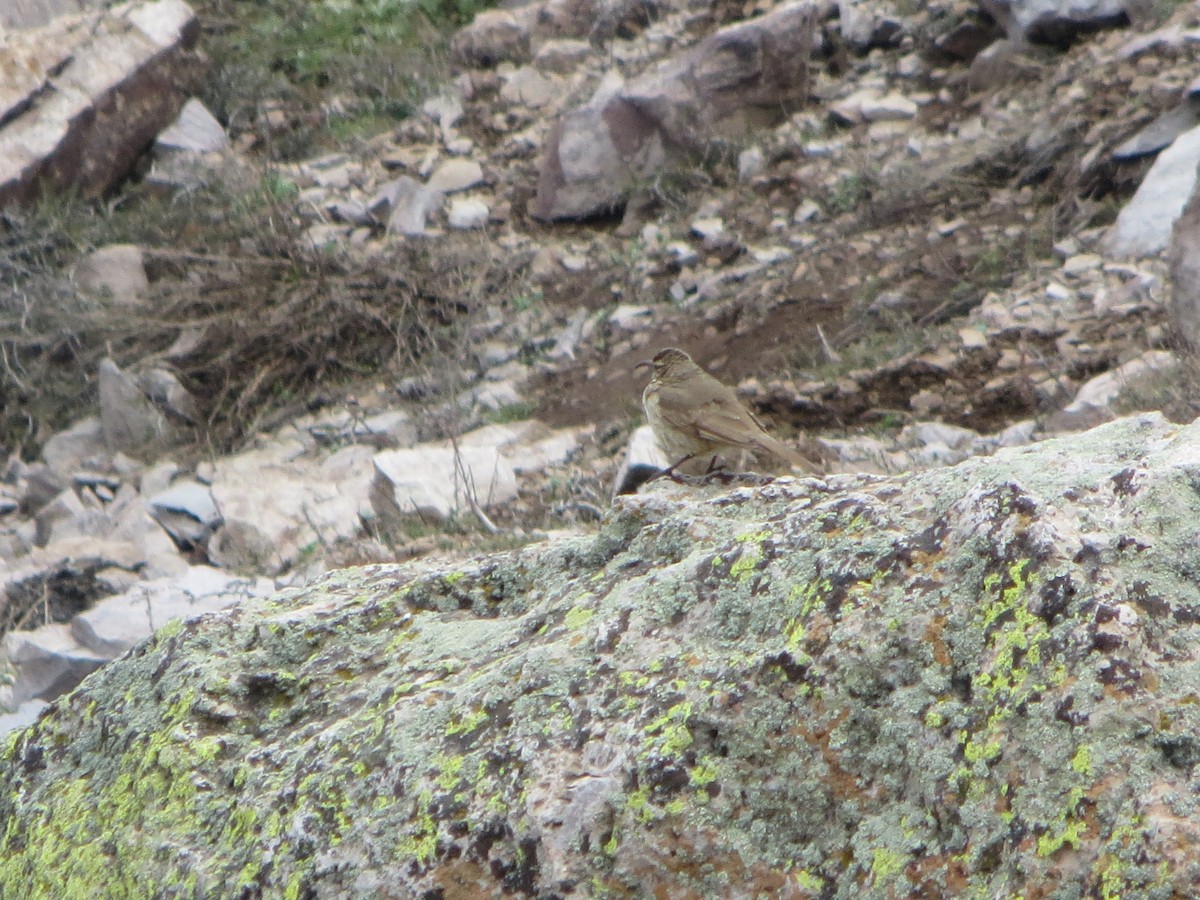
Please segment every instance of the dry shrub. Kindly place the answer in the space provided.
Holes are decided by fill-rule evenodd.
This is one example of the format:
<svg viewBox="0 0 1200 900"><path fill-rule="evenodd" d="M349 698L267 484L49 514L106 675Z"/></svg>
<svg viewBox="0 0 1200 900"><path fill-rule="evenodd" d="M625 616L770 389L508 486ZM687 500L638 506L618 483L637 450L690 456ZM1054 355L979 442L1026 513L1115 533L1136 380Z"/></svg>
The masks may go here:
<svg viewBox="0 0 1200 900"><path fill-rule="evenodd" d="M135 308L80 296L61 274L48 271L59 256L51 253L20 271L14 263L29 252L0 254L7 286L0 300L0 440L30 456L50 433L95 409L93 381L100 358L110 354L123 368L152 363L173 368L207 416L198 438L211 452L231 449L245 436L291 415L333 400L354 381L424 369L450 377L448 365L430 365L430 358L452 358L461 366L462 331L471 313L508 292L521 267L499 258L478 235L442 238L433 254L422 241L397 244L385 257L366 262L305 246L303 237L276 231L269 240L259 239L256 251L232 255L151 250L146 255L153 282L149 302Z"/></svg>

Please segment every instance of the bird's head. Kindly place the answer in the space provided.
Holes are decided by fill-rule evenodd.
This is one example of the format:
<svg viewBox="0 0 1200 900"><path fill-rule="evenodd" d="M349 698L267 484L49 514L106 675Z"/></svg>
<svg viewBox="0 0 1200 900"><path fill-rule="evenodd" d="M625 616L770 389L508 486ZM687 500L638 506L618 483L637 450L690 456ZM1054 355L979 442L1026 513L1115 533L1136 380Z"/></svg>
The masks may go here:
<svg viewBox="0 0 1200 900"><path fill-rule="evenodd" d="M677 348L671 347L660 350L653 358L639 362L635 368L647 367L652 368L655 377L669 377L673 374L677 374L695 367L695 363L687 353Z"/></svg>

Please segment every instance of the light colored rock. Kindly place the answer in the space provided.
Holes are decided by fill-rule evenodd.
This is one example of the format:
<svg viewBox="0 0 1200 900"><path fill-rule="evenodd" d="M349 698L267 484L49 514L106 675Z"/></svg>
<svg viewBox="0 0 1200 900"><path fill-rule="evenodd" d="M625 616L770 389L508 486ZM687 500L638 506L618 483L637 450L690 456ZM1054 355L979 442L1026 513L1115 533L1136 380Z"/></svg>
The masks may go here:
<svg viewBox="0 0 1200 900"><path fill-rule="evenodd" d="M1096 376L1083 384L1070 404L1051 418L1048 426L1051 431L1066 431L1090 428L1118 417L1111 407L1126 391L1150 378L1168 378L1169 374L1178 364L1173 353L1152 349L1108 372Z"/></svg>
<svg viewBox="0 0 1200 900"><path fill-rule="evenodd" d="M209 487L194 481L180 481L165 490L152 495L148 501L149 513L167 532L178 545L187 548L202 545L221 522L221 517Z"/></svg>
<svg viewBox="0 0 1200 900"><path fill-rule="evenodd" d="M99 654L79 644L72 635L68 624L53 623L31 631L12 631L5 636L3 644L5 656L15 671L15 678L5 702L11 709L35 698L49 700L72 689L88 675L109 660L112 656Z"/></svg>
<svg viewBox="0 0 1200 900"><path fill-rule="evenodd" d="M193 57L188 50L198 32L195 15L183 0L136 0L81 17L64 17L49 23L41 32L26 32L3 47L5 79L0 97L0 205L33 199L41 190L75 188L87 196L99 195L124 177L154 136L173 120L185 98L172 89L172 74L185 68ZM51 48L57 59L36 48ZM20 73L10 81L7 73Z"/></svg>
<svg viewBox="0 0 1200 900"><path fill-rule="evenodd" d="M82 467L97 469L106 468L110 453L105 437L103 425L99 417L90 416L59 432L47 439L42 448L42 457L55 475L65 478Z"/></svg>
<svg viewBox="0 0 1200 900"><path fill-rule="evenodd" d="M442 522L456 515L470 514L470 497L484 509L514 500L517 496L516 477L511 465L494 447L462 447L457 455L451 449L424 445L409 449L385 451L374 456L375 476L371 486L371 503L376 514L384 527L394 527L413 515Z"/></svg>
<svg viewBox="0 0 1200 900"><path fill-rule="evenodd" d="M489 67L505 61L522 63L529 57L532 19L527 12L537 13L531 5L527 10L486 10L477 14L470 25L458 31L452 38L451 49L458 62L467 67Z"/></svg>
<svg viewBox="0 0 1200 900"><path fill-rule="evenodd" d="M565 74L574 70L593 54L592 46L586 41L571 39L547 40L540 45L533 59L533 65L542 71Z"/></svg>
<svg viewBox="0 0 1200 900"><path fill-rule="evenodd" d="M1200 191L1194 188L1192 196L1173 229L1169 256L1170 292L1168 307L1172 329L1182 348L1193 355L1200 353Z"/></svg>
<svg viewBox="0 0 1200 900"><path fill-rule="evenodd" d="M229 148L229 139L224 128L201 101L193 97L186 101L175 121L158 135L155 142L155 152L181 151L194 153L219 152Z"/></svg>
<svg viewBox="0 0 1200 900"><path fill-rule="evenodd" d="M1111 230L1105 239L1105 246L1109 253L1118 256L1145 256L1157 254L1168 246L1173 226L1191 196L1197 180L1197 167L1200 163L1200 125L1183 134L1158 156L1133 197L1120 212Z"/></svg>
<svg viewBox="0 0 1200 900"><path fill-rule="evenodd" d="M563 89L562 79L554 75L548 75L530 66L522 66L505 76L499 94L501 101L506 103L523 105L532 109L540 109L562 95Z"/></svg>
<svg viewBox="0 0 1200 900"><path fill-rule="evenodd" d="M893 4L876 0L838 0L838 25L843 36L850 45L861 52L877 47L889 47L898 43L907 29L905 22L897 16Z"/></svg>
<svg viewBox="0 0 1200 900"><path fill-rule="evenodd" d="M821 33L811 25L821 11L809 3L786 3L763 16L723 28L691 48L661 62L625 84L614 70L605 75L589 102L567 113L548 133L531 215L543 221L584 218L619 209L633 188L671 161L686 161L702 153L716 139L739 139L765 124L781 120L782 111L799 104L808 88L807 67L814 37Z"/></svg>
<svg viewBox="0 0 1200 900"><path fill-rule="evenodd" d="M98 387L101 417L106 442L111 452L121 451L133 455L144 455L170 442L174 435L164 417L140 389L136 380L121 370L111 358L105 357L98 366Z"/></svg>
<svg viewBox="0 0 1200 900"><path fill-rule="evenodd" d="M444 197L439 191L431 189L409 176L401 176L386 187L368 208L372 215L381 216L386 214L387 230L392 233L397 233L408 236L419 236L425 233L425 227L429 215L441 206Z"/></svg>
<svg viewBox="0 0 1200 900"><path fill-rule="evenodd" d="M553 430L537 419L528 419L520 422L488 425L463 434L459 440L459 447L466 449L482 448L502 451L505 458L511 461L512 468L517 475L536 473L565 462L580 448L582 436L590 433L591 428L568 428Z"/></svg>
<svg viewBox="0 0 1200 900"><path fill-rule="evenodd" d="M1200 125L1200 112L1192 102L1186 101L1158 116L1134 135L1116 147L1112 152L1112 157L1117 160L1129 160L1157 152L1170 145L1183 134Z"/></svg>
<svg viewBox="0 0 1200 900"><path fill-rule="evenodd" d="M149 291L149 282L144 263L144 255L141 246L128 244L103 246L82 258L75 266L72 273L72 279L80 291L95 298L106 297L116 304L124 306L136 306L145 300Z"/></svg>
<svg viewBox="0 0 1200 900"><path fill-rule="evenodd" d="M274 592L274 583L268 578L245 578L207 566L192 566L180 577L142 582L123 594L102 600L72 620L69 627L70 636L96 655L110 659L122 654L173 619L190 617L226 608L250 598L267 596Z"/></svg>
<svg viewBox="0 0 1200 900"><path fill-rule="evenodd" d="M738 177L740 181L749 181L765 172L765 155L760 147L754 146L740 152L737 159Z"/></svg>
<svg viewBox="0 0 1200 900"><path fill-rule="evenodd" d="M458 398L461 405L469 409L475 408L489 411L496 411L510 407L522 402L523 396L516 384L509 378L496 381L486 381L471 387Z"/></svg>
<svg viewBox="0 0 1200 900"><path fill-rule="evenodd" d="M447 133L462 119L464 111L460 97L452 93L444 93L428 99L422 104L422 110L425 115L437 122L443 133Z"/></svg>
<svg viewBox="0 0 1200 900"><path fill-rule="evenodd" d="M1120 26L1128 21L1127 3L1122 0L988 0L985 9L997 20L1009 29L1010 37L1065 46L1081 35L1103 28Z"/></svg>
<svg viewBox="0 0 1200 900"><path fill-rule="evenodd" d="M658 445L652 429L649 425L643 425L634 430L631 434L628 442L625 456L613 482L612 494L614 498L620 495L635 492L638 487L660 471L667 468L671 463Z"/></svg>
<svg viewBox="0 0 1200 900"><path fill-rule="evenodd" d="M969 449L981 437L978 433L970 429L939 422L920 422L904 427L899 436L900 443L907 446L918 447L933 444L940 444L955 450Z"/></svg>
<svg viewBox="0 0 1200 900"><path fill-rule="evenodd" d="M0 7L0 26L10 29L31 29L43 27L57 17L89 9L106 5L107 0L7 0Z"/></svg>
<svg viewBox="0 0 1200 900"><path fill-rule="evenodd" d="M456 197L451 200L447 216L449 225L453 228L461 230L479 229L485 227L489 220L490 211L486 202L477 197Z"/></svg>
<svg viewBox="0 0 1200 900"><path fill-rule="evenodd" d="M156 367L138 374L135 380L142 393L173 423L194 426L201 422L202 416L196 399L183 385L175 373L167 369Z"/></svg>
<svg viewBox="0 0 1200 900"><path fill-rule="evenodd" d="M276 574L295 564L304 547L317 543L328 545L357 536L364 519L372 516L368 490L372 476L372 448L358 445L346 447L331 454L306 454L303 445L291 440L278 440L263 447L216 461L210 490L223 522L208 543L209 560L228 569Z"/></svg>
<svg viewBox="0 0 1200 900"><path fill-rule="evenodd" d="M919 110L918 104L898 93L881 94L869 88L859 90L830 105L830 112L847 124L857 124L863 122L902 121L913 118Z"/></svg>
<svg viewBox="0 0 1200 900"><path fill-rule="evenodd" d="M483 184L483 172L479 163L475 160L459 158L444 160L431 174L426 186L428 190L442 194L465 190Z"/></svg>
<svg viewBox="0 0 1200 900"><path fill-rule="evenodd" d="M345 410L340 410L330 415L322 416L306 428L323 445L335 445L348 442L368 444L378 449L401 447L415 445L417 438L417 427L410 414L402 410L387 410L364 417Z"/></svg>
<svg viewBox="0 0 1200 900"><path fill-rule="evenodd" d="M40 546L45 546L56 538L93 533L96 527L96 522L85 521L94 510L89 510L82 502L74 490L68 488L62 491L51 501L38 510L35 519L37 524L36 543Z"/></svg>
<svg viewBox="0 0 1200 900"><path fill-rule="evenodd" d="M893 92L882 96L870 95L864 98L860 109L863 119L868 122L887 121L903 121L915 117L919 109L918 105L912 100L898 93Z"/></svg>
<svg viewBox="0 0 1200 900"><path fill-rule="evenodd" d="M621 304L614 309L607 319L610 327L618 331L635 332L645 329L653 319L653 309L649 306L625 304Z"/></svg>
<svg viewBox="0 0 1200 900"><path fill-rule="evenodd" d="M19 704L14 712L4 714L0 714L0 737L10 732L22 729L34 723L43 710L49 705L45 700L32 699Z"/></svg>
<svg viewBox="0 0 1200 900"><path fill-rule="evenodd" d="M562 361L575 359L575 354L578 347L583 338L585 326L589 318L589 311L585 308L580 308L573 313L567 323L560 332L553 347L547 352L547 358L552 361Z"/></svg>

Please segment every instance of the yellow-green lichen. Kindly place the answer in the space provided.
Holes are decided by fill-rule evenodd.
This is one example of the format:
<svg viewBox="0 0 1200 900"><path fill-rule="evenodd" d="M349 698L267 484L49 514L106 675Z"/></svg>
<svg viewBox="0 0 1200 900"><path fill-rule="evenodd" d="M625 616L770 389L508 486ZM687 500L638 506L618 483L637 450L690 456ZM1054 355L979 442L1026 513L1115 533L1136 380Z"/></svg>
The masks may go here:
<svg viewBox="0 0 1200 900"><path fill-rule="evenodd" d="M564 618L564 623L568 630L575 631L584 627L592 620L596 613L595 609L587 607L575 606L569 610Z"/></svg>

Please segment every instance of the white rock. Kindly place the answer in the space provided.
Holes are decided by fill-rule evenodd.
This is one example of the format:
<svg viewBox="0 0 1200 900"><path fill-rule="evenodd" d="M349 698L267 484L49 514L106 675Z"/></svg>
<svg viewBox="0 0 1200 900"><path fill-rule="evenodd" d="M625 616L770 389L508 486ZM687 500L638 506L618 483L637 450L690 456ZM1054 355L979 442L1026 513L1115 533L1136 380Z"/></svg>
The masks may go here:
<svg viewBox="0 0 1200 900"><path fill-rule="evenodd" d="M136 305L144 301L149 291L149 282L144 263L144 253L140 246L129 244L116 244L99 248L86 256L76 264L72 273L73 281L83 293L96 298L107 296L116 304L128 306Z"/></svg>
<svg viewBox="0 0 1200 900"><path fill-rule="evenodd" d="M860 112L863 119L868 122L889 121L903 121L915 117L920 107L912 100L894 92L881 96L876 96L872 94L863 97L860 108Z"/></svg>
<svg viewBox="0 0 1200 900"><path fill-rule="evenodd" d="M608 323L611 327L619 331L632 332L643 330L650 322L653 316L653 309L647 306L623 304L616 307L609 316Z"/></svg>
<svg viewBox="0 0 1200 900"><path fill-rule="evenodd" d="M150 636L169 621L225 608L252 597L264 597L274 592L274 583L268 578L245 578L208 566L191 566L182 577L158 579L140 583L125 593L99 601L90 609L75 617L70 624L70 635L81 645L100 657L114 658Z"/></svg>
<svg viewBox="0 0 1200 900"><path fill-rule="evenodd" d="M1148 377L1165 377L1177 364L1174 355L1167 351L1154 350L1148 351L1112 370L1096 376L1083 384L1070 404L1053 417L1050 424L1054 430L1070 430L1093 427L1098 424L1114 419L1116 415L1111 408L1131 384Z"/></svg>
<svg viewBox="0 0 1200 900"><path fill-rule="evenodd" d="M451 193L475 187L483 182L483 171L479 163L473 159L455 158L443 161L430 176L425 188L438 193Z"/></svg>
<svg viewBox="0 0 1200 900"><path fill-rule="evenodd" d="M553 75L547 75L530 66L521 66L505 77L499 93L500 98L503 102L511 104L521 104L532 109L537 109L547 105L557 97L563 96L563 80Z"/></svg>
<svg viewBox="0 0 1200 900"><path fill-rule="evenodd" d="M233 569L276 573L295 563L304 548L315 543L332 544L358 535L363 518L372 516L369 495L373 448L359 445L348 446L330 455L305 453L305 446L295 439L280 439L272 444L215 462L211 490L224 522L207 545L212 562Z"/></svg>
<svg viewBox="0 0 1200 900"><path fill-rule="evenodd" d="M183 106L175 122L158 135L155 142L155 151L181 151L198 153L222 151L229 146L229 139L223 127L202 102L194 97L188 99Z"/></svg>
<svg viewBox="0 0 1200 900"><path fill-rule="evenodd" d="M973 430L940 422L919 422L905 427L900 433L899 440L904 446L917 447L933 444L940 444L954 450L970 448L981 436Z"/></svg>
<svg viewBox="0 0 1200 900"><path fill-rule="evenodd" d="M798 224L816 219L823 211L820 205L810 198L803 201L795 210L792 217L792 222Z"/></svg>
<svg viewBox="0 0 1200 900"><path fill-rule="evenodd" d="M469 497L485 509L517 498L516 476L509 462L493 447L462 447L457 455L452 449L423 445L411 449L384 451L374 456L375 476L371 486L371 500L375 513L386 527L393 527L407 517L415 515L443 521L457 514L470 511Z"/></svg>
<svg viewBox="0 0 1200 900"><path fill-rule="evenodd" d="M475 197L454 198L451 202L448 214L448 222L451 227L459 230L478 229L487 225L490 213L489 207L482 199Z"/></svg>
<svg viewBox="0 0 1200 900"><path fill-rule="evenodd" d="M748 181L761 174L765 171L765 155L760 147L754 146L740 152L737 159L738 169L738 177L740 181Z"/></svg>
<svg viewBox="0 0 1200 900"><path fill-rule="evenodd" d="M425 227L428 216L442 204L443 197L442 193L421 184L409 176L403 176L389 184L375 202L368 204L368 209L374 215L381 215L387 210L387 231L408 236L419 236L425 233Z"/></svg>
<svg viewBox="0 0 1200 900"><path fill-rule="evenodd" d="M1105 240L1105 247L1110 254L1121 256L1150 256L1166 248L1175 222L1179 217L1195 186L1200 158L1200 125L1184 133L1157 157L1132 199L1121 211Z"/></svg>
<svg viewBox="0 0 1200 900"><path fill-rule="evenodd" d="M1099 269L1104 261L1098 254L1086 253L1070 255L1064 262L1062 268L1063 274L1068 277L1076 277L1082 274Z"/></svg>
<svg viewBox="0 0 1200 900"><path fill-rule="evenodd" d="M612 484L611 496L614 500L620 495L634 493L645 483L670 465L670 462L660 448L649 425L638 427L630 436L625 456Z"/></svg>
<svg viewBox="0 0 1200 900"><path fill-rule="evenodd" d="M53 623L31 631L11 631L4 638L5 655L15 671L15 678L5 703L16 706L34 698L51 699L74 688L83 678L103 665L111 656L97 653L80 645L72 635L67 624Z"/></svg>
<svg viewBox="0 0 1200 900"><path fill-rule="evenodd" d="M462 119L464 111L460 98L454 94L446 93L426 100L422 105L422 112L428 117L436 121L443 132L450 130Z"/></svg>
<svg viewBox="0 0 1200 900"><path fill-rule="evenodd" d="M51 436L42 447L42 457L53 472L62 477L67 477L81 467L100 469L106 468L105 462L110 456L104 436L103 426L99 417L90 416Z"/></svg>
<svg viewBox="0 0 1200 900"><path fill-rule="evenodd" d="M148 502L151 515L180 546L193 546L201 544L220 523L221 517L209 487L194 481L180 481L151 497Z"/></svg>
<svg viewBox="0 0 1200 900"><path fill-rule="evenodd" d="M25 728L33 724L41 713L49 704L43 700L33 699L20 703L14 712L0 715L0 737L10 732Z"/></svg>
<svg viewBox="0 0 1200 900"><path fill-rule="evenodd" d="M564 74L576 68L593 53L591 45L586 41L570 39L557 39L544 42L538 49L533 60L533 65L543 71Z"/></svg>
<svg viewBox="0 0 1200 900"><path fill-rule="evenodd" d="M693 219L689 227L694 234L707 241L717 239L725 234L725 223L721 218L713 216Z"/></svg>

